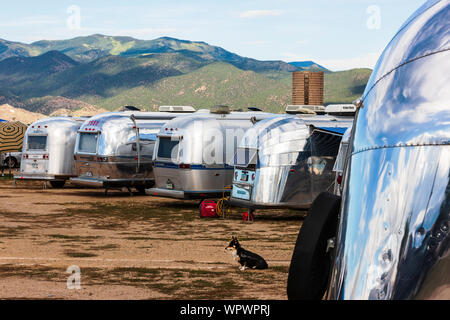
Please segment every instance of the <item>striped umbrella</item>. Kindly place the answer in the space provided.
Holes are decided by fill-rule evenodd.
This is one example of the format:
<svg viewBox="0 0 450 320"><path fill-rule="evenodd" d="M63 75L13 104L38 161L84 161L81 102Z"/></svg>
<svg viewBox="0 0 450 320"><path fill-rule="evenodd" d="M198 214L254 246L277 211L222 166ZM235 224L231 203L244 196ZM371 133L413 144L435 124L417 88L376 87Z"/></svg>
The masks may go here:
<svg viewBox="0 0 450 320"><path fill-rule="evenodd" d="M27 126L19 121L14 122L0 122L0 152L6 153L7 152L17 152L22 150L23 139Z"/></svg>

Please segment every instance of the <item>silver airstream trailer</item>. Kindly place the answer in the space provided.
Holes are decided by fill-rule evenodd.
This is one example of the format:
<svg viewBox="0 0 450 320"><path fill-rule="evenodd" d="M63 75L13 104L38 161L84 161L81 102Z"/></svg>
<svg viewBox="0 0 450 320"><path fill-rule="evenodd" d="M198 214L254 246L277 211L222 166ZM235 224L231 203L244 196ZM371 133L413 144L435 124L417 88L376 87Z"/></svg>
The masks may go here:
<svg viewBox="0 0 450 320"><path fill-rule="evenodd" d="M342 193L343 179L344 169L346 165L348 158L347 159L348 153L348 148L350 141L352 126L350 126L344 133L340 144L338 153L333 169L335 175L334 194L340 196Z"/></svg>
<svg viewBox="0 0 450 320"><path fill-rule="evenodd" d="M231 185L233 173L233 158L238 144L247 129L260 120L274 116L273 114L258 112L230 112L227 106L179 118L174 119L162 126L157 139L154 156L155 187L145 191L150 195L186 199L201 199L222 196L225 187Z"/></svg>
<svg viewBox="0 0 450 320"><path fill-rule="evenodd" d="M76 172L74 162L74 148L78 129L87 118L56 117L52 117L36 121L29 126L25 134L22 153L22 159L19 173L13 177L17 180L38 180L49 181L53 188L61 188L70 177L76 176Z"/></svg>
<svg viewBox="0 0 450 320"><path fill-rule="evenodd" d="M316 200L300 231L292 258L289 274L287 292L290 299L321 299L325 295L328 299L389 300L412 299L450 299L450 0L427 2L406 21L388 45L377 63L361 99L355 103L359 107L350 140L342 198L320 195ZM320 205L326 198L337 206ZM324 266L319 270L313 266Z"/></svg>
<svg viewBox="0 0 450 320"><path fill-rule="evenodd" d="M105 113L92 117L85 121L78 131L75 147L75 162L78 177L71 179L73 183L80 185L103 188L107 190L111 188L133 187L143 194L145 189L154 185L152 160L156 136L162 126L169 120L196 111L191 107L183 107L184 113L177 109L176 112L148 112L130 111Z"/></svg>
<svg viewBox="0 0 450 320"><path fill-rule="evenodd" d="M354 120L350 117L339 118L329 115L302 117L285 115L264 120L247 131L240 143L235 157L233 186L230 200L233 205L255 209L269 207L281 207L304 208L309 207L316 196L321 192L332 188L334 180L333 167L338 151L342 135Z"/></svg>

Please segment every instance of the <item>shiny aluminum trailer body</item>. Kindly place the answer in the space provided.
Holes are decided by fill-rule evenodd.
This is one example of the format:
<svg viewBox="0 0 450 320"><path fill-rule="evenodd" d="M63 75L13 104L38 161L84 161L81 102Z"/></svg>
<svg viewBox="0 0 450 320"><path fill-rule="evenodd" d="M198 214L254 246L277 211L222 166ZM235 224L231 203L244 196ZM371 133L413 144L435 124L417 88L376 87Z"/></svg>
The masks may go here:
<svg viewBox="0 0 450 320"><path fill-rule="evenodd" d="M385 49L374 70L361 100L357 103L359 107L350 144L350 157L346 170L334 264L328 295L328 299L450 299L450 85L450 0L427 1L418 11L409 18Z"/></svg>
<svg viewBox="0 0 450 320"><path fill-rule="evenodd" d="M343 132L352 124L352 117L337 117L325 115L312 117L280 116L262 121L249 130L241 141L236 156L231 203L238 206L253 208L287 207L296 208L308 208L319 193L328 190L333 186L334 176L332 170L337 154Z"/></svg>
<svg viewBox="0 0 450 320"><path fill-rule="evenodd" d="M237 145L247 129L251 127L255 122L274 115L261 112L232 112L228 114L218 114L207 111L172 120L161 128L155 148L154 162L155 180L155 187L146 190L146 194L183 199L208 198L222 196L224 188L231 185L233 173L233 158L236 151Z"/></svg>
<svg viewBox="0 0 450 320"><path fill-rule="evenodd" d="M350 141L351 132L352 126L350 126L345 132L342 138L339 149L338 153L333 169L333 171L335 174L334 194L340 196L342 195L343 177L344 173L344 169L348 160L348 148Z"/></svg>
<svg viewBox="0 0 450 320"><path fill-rule="evenodd" d="M135 187L142 192L145 187L151 187L154 183L152 160L156 135L160 128L168 121L176 117L184 115L183 113L125 111L127 112L109 112L92 117L85 121L78 131L75 148L76 168L78 177L70 180L75 184L102 188L125 187Z"/></svg>
<svg viewBox="0 0 450 320"><path fill-rule="evenodd" d="M74 150L77 132L79 128L85 119L83 118L57 117L53 117L36 121L29 126L25 134L23 145L21 166L19 174L14 176L15 179L26 180L37 180L58 181L62 182L72 177L76 176L76 172L74 162Z"/></svg>

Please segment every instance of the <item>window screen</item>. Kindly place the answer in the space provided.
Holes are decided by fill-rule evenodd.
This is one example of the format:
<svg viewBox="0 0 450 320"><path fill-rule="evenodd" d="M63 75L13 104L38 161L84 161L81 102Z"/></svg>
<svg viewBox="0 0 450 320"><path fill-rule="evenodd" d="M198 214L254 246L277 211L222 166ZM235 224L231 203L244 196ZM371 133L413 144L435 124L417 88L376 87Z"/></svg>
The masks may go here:
<svg viewBox="0 0 450 320"><path fill-rule="evenodd" d="M317 130L315 130L311 136L312 156L327 156L336 157L339 149L342 136L338 135L330 134Z"/></svg>
<svg viewBox="0 0 450 320"><path fill-rule="evenodd" d="M234 165L236 166L243 167L247 168L256 166L257 160L257 149L242 148L238 148L236 154L235 153Z"/></svg>
<svg viewBox="0 0 450 320"><path fill-rule="evenodd" d="M47 136L28 136L28 150L46 150Z"/></svg>
<svg viewBox="0 0 450 320"><path fill-rule="evenodd" d="M159 140L158 155L157 153L158 158L164 158L171 159L173 154L174 157L177 157L178 150L179 140L172 140L172 138L168 137L160 137Z"/></svg>
<svg viewBox="0 0 450 320"><path fill-rule="evenodd" d="M80 133L79 146L78 148L80 152L89 153L96 153L97 148L98 134L88 133Z"/></svg>

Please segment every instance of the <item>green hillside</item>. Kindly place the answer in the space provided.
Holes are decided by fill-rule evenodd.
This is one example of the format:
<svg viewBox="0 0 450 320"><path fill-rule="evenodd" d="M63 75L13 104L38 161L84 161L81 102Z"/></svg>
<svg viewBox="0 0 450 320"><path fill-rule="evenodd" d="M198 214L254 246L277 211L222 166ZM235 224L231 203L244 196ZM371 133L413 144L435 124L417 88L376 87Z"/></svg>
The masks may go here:
<svg viewBox="0 0 450 320"><path fill-rule="evenodd" d="M111 110L123 105L130 104L146 110L156 110L159 105L192 105L198 108L203 108L218 104L230 105L235 109L245 109L250 106L256 106L268 112L284 112L286 105L291 104L292 90L292 82L291 73L286 73L279 79L272 79L251 71L244 71L225 63L214 63L188 74L162 79L149 86L140 86L123 92L113 97L105 99L99 99L84 97L85 101ZM350 103L362 95L365 86L371 73L371 69L356 69L347 71L330 73L325 73L325 103Z"/></svg>
<svg viewBox="0 0 450 320"><path fill-rule="evenodd" d="M128 58L117 56L107 56L89 63L81 64L77 63L58 51L52 51L41 56L29 58L19 58L15 57L0 61L0 88L9 88L9 92L24 99L45 96L62 96L73 98L86 95L104 98L110 97L125 90L142 85L147 85L165 77L183 74L197 69L207 64L177 53L167 54L156 54L138 58Z"/></svg>
<svg viewBox="0 0 450 320"><path fill-rule="evenodd" d="M338 72L326 73L324 82L325 90L324 99L326 103L340 103L351 102L358 98L363 94L365 87L372 72L372 69L353 69L351 70Z"/></svg>
<svg viewBox="0 0 450 320"><path fill-rule="evenodd" d="M121 37L96 34L90 36L78 37L66 40L54 40L56 41L43 40L28 44L0 40L0 60L13 56L24 57L36 56L51 51L58 51L65 54L76 61L83 63L92 62L100 58L110 56L139 57L151 54L168 53L181 53L189 57L205 63L218 62L226 62L244 70L251 70L257 72L271 73L281 71L297 71L303 69L282 61L261 61L237 55L220 47L211 45L204 42L197 42L166 37L163 37L152 40L141 40L130 37Z"/></svg>
<svg viewBox="0 0 450 320"><path fill-rule="evenodd" d="M114 109L121 105L129 104L149 110L154 110L160 105L192 105L196 107L209 107L216 104L224 104L229 105L236 109L252 106L257 106L267 111L279 112L283 105L290 103L291 95L291 83L290 74L279 80L269 78L251 71L244 71L226 63L213 63L191 73L178 76L165 78L149 86L141 86L128 90L108 99L88 100L90 103L94 103L106 109Z"/></svg>
<svg viewBox="0 0 450 320"><path fill-rule="evenodd" d="M295 62L296 66L280 61L261 61L243 57L206 43L166 38L145 41L127 37L111 37L99 35L66 40L52 41L41 41L28 45L0 40L0 103L7 103L33 111L48 114L62 107L66 109L75 110L85 103L111 110L117 109L124 105L132 105L152 111L159 105L190 105L203 108L219 104L227 104L236 109L245 109L250 106L256 106L269 112L283 112L286 106L291 103L292 88L291 71L302 69L320 68L325 69L311 61ZM340 72L325 71L325 103L348 103L360 97L371 73L370 69L356 69ZM36 57L37 52L46 52Z"/></svg>
<svg viewBox="0 0 450 320"><path fill-rule="evenodd" d="M12 57L27 57L40 55L42 53L41 50L35 48L31 45L21 43L17 42L8 41L0 38L0 60Z"/></svg>

